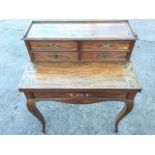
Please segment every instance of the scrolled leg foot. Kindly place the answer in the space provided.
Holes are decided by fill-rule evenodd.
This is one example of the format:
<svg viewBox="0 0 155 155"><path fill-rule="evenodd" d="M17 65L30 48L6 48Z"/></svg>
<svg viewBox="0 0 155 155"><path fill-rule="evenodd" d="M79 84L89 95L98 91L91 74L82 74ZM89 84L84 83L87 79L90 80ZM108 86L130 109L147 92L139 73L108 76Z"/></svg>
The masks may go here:
<svg viewBox="0 0 155 155"><path fill-rule="evenodd" d="M118 132L118 126L121 120L131 112L134 106L134 98L136 94L137 93L129 93L127 97L127 99L123 108L119 113L116 118L115 123L115 132Z"/></svg>
<svg viewBox="0 0 155 155"><path fill-rule="evenodd" d="M127 101L125 104L125 105L118 115L117 115L115 123L115 132L118 132L118 125L121 120L130 112L132 111L130 110L132 110L134 105L133 101Z"/></svg>
<svg viewBox="0 0 155 155"><path fill-rule="evenodd" d="M41 122L42 126L42 132L45 133L45 120L43 116L37 108L35 102L35 100L33 99L27 99L27 106L29 111Z"/></svg>

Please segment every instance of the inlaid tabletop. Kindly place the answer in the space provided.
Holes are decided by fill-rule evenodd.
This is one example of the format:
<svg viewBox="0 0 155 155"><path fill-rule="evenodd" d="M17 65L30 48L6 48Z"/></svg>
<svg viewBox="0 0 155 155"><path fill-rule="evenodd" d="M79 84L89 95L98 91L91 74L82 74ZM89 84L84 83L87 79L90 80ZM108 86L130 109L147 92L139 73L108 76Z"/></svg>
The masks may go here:
<svg viewBox="0 0 155 155"><path fill-rule="evenodd" d="M135 37L127 21L81 21L45 21L39 22L35 21L37 22L33 22L30 28L30 29L25 37L25 39L31 38L34 39L42 39L40 38L47 39L74 39L76 40L81 39L85 40L86 39L112 39L134 39Z"/></svg>
<svg viewBox="0 0 155 155"><path fill-rule="evenodd" d="M53 62L55 63L41 63L35 64L29 63L26 68L20 83L19 89L21 90L30 89L133 89L140 90L141 88L135 72L132 68L131 63L100 63L94 62L90 63L66 63L64 62L60 63Z"/></svg>

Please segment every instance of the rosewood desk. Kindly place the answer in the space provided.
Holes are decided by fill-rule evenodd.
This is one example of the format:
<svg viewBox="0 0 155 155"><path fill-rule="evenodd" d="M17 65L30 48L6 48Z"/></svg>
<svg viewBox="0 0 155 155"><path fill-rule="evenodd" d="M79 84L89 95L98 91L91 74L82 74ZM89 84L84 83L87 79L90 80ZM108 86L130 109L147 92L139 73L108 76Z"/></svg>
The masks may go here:
<svg viewBox="0 0 155 155"><path fill-rule="evenodd" d="M43 132L45 132L45 121L42 115L36 107L35 102L42 100L49 100L74 104L84 104L97 103L105 101L123 101L125 105L121 112L120 112L116 118L115 127L115 131L118 131L118 125L121 119L127 115L132 110L134 103L134 98L137 92L141 90L140 84L132 67L130 59L137 38L130 26L127 20L115 21L102 21L98 20L90 21L76 21L60 20L58 21L33 21L27 31L23 38L29 54L31 61L26 68L21 81L19 88L25 95L27 100L27 106L29 110L35 117L39 119L43 127Z"/></svg>
<svg viewBox="0 0 155 155"><path fill-rule="evenodd" d="M20 91L24 92L27 100L27 106L29 110L35 117L39 119L42 124L43 128L43 132L45 132L45 119L36 107L35 104L37 101L44 100L49 100L61 102L65 103L78 104L83 104L96 103L106 101L124 101L125 105L121 112L120 112L116 118L115 125L115 131L118 132L118 125L121 119L127 115L132 109L134 104L134 98L137 92L139 92L141 89L140 85L130 63L100 63L95 62L91 63L54 63L34 64L30 63L27 67L21 80L20 87Z"/></svg>

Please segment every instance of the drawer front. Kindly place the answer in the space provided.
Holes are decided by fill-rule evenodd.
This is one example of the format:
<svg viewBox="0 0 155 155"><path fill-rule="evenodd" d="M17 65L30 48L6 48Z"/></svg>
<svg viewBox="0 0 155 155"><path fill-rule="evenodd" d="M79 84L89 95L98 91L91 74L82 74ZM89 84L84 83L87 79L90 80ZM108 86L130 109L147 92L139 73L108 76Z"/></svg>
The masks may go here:
<svg viewBox="0 0 155 155"><path fill-rule="evenodd" d="M72 93L73 92L67 93L49 93L51 92L47 93L49 92L44 93L46 92L38 93L40 92L36 93L33 95L37 98L61 98L59 99L64 98L70 98L74 99L85 98L91 98L89 99L94 98L98 99L103 98L125 98L127 94L124 92L117 92L119 93L115 92L101 93L91 93L87 92L89 93L84 92L86 93L83 92L79 93L81 92L75 93L74 92Z"/></svg>
<svg viewBox="0 0 155 155"><path fill-rule="evenodd" d="M107 50L105 51L112 50L130 50L130 45L131 45L130 41L84 41L86 42L82 42L81 49L83 51L102 51Z"/></svg>
<svg viewBox="0 0 155 155"><path fill-rule="evenodd" d="M78 60L78 53L74 52L33 52L33 57L35 62L46 62L61 61L74 61Z"/></svg>
<svg viewBox="0 0 155 155"><path fill-rule="evenodd" d="M71 41L30 41L30 49L33 51L41 50L56 51L76 51L78 46L77 47L77 42Z"/></svg>
<svg viewBox="0 0 155 155"><path fill-rule="evenodd" d="M127 52L83 52L82 55L82 61L124 61L126 60Z"/></svg>

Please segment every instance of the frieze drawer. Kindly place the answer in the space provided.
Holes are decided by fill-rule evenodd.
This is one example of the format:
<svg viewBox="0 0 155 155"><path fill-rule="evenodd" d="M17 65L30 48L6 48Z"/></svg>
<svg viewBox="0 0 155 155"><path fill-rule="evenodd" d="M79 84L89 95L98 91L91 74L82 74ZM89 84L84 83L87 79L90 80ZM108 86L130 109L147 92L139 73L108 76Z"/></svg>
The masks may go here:
<svg viewBox="0 0 155 155"><path fill-rule="evenodd" d="M35 93L34 96L38 98L45 98L43 97L50 98L71 98L75 99L84 98L110 98L113 94L113 97L118 98L125 98L127 94L128 93L122 92L117 92L107 93L109 92L105 93L93 93L87 92L89 93L85 92L86 93L82 92L76 92L60 93L62 92L58 93L51 93L47 92L49 93L45 92L47 93L41 92L43 93Z"/></svg>

